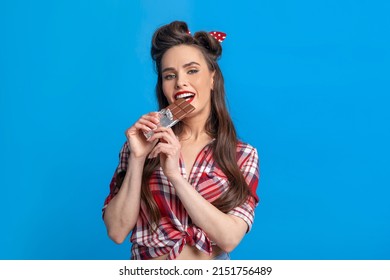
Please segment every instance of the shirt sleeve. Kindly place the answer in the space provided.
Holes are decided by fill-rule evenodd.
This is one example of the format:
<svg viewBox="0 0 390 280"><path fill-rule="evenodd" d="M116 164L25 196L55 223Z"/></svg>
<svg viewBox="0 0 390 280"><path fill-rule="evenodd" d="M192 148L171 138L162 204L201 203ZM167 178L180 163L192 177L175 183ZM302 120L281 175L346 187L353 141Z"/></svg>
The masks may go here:
<svg viewBox="0 0 390 280"><path fill-rule="evenodd" d="M127 141L126 141L124 145L123 145L119 154L119 162L117 167L114 173L109 186L109 193L104 202L104 205L102 209L102 214L104 218L104 212L106 208L109 203L115 196L118 192L121 186L126 173L128 162L129 155L130 153Z"/></svg>
<svg viewBox="0 0 390 280"><path fill-rule="evenodd" d="M252 150L247 156L241 164L240 168L245 180L249 187L251 194L248 198L243 204L232 209L228 214L236 216L242 219L247 223L248 227L248 233L251 229L253 224L255 214L254 211L259 202L259 199L256 193L257 188L259 179L259 161L257 151L254 147Z"/></svg>

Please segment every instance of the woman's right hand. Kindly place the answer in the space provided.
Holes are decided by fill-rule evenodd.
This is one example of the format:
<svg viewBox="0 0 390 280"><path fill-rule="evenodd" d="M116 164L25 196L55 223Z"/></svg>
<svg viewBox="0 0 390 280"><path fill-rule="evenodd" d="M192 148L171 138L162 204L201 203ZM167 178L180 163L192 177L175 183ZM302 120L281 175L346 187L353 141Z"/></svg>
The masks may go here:
<svg viewBox="0 0 390 280"><path fill-rule="evenodd" d="M140 119L139 119L125 132L131 153L132 156L140 158L146 158L153 148L158 140L153 141L151 142L146 139L144 132L147 132L156 128L159 123L159 112L152 112L142 116Z"/></svg>

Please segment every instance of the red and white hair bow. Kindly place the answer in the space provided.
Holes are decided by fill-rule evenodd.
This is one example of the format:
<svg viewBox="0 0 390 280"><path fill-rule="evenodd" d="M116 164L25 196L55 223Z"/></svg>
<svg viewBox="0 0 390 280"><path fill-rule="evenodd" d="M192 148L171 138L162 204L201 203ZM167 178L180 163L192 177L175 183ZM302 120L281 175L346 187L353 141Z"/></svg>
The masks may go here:
<svg viewBox="0 0 390 280"><path fill-rule="evenodd" d="M208 33L215 38L218 42L222 43L223 39L224 41L226 37L226 33L217 31L212 31Z"/></svg>
<svg viewBox="0 0 390 280"><path fill-rule="evenodd" d="M208 33L215 38L219 43L221 43L225 40L226 36L226 33L218 31L212 31ZM190 35L191 35L191 33L188 29L187 33Z"/></svg>

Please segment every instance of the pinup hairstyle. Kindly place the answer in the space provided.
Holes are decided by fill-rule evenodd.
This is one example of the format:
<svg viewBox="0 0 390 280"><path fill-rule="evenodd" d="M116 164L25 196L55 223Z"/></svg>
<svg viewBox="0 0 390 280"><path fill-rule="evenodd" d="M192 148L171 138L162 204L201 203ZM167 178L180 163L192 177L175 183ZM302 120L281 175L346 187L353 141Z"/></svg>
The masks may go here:
<svg viewBox="0 0 390 280"><path fill-rule="evenodd" d="M222 54L222 48L220 43L213 37L206 32L196 32L192 37L185 22L175 21L156 30L152 39L151 55L154 61L158 75L156 87L156 92L159 108L160 109L164 108L169 105L162 88L161 61L166 51L172 47L180 45L185 45L192 46L200 50L206 61L210 71L215 71L214 78L214 86L211 96L211 112L206 122L205 129L208 135L216 140L211 143L214 159L229 180L230 186L224 194L212 203L216 207L223 212L226 213L245 202L250 194L249 188L237 164L236 146L238 141L235 128L228 112L225 100L224 80L220 69L217 60ZM160 218L160 212L148 186L148 182L153 172L159 164L159 157L146 160L143 171L141 196L149 212L153 227L157 225ZM184 125L180 122L172 128L176 135L180 135Z"/></svg>

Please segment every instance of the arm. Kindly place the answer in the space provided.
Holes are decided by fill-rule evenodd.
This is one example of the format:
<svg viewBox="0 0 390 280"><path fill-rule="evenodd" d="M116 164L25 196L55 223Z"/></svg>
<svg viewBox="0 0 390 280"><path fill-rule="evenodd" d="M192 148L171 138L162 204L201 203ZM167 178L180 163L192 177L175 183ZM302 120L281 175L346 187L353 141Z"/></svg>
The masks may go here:
<svg viewBox="0 0 390 280"><path fill-rule="evenodd" d="M121 185L119 190L115 195L108 203L104 211L104 220L109 237L116 243L122 243L127 236L134 227L138 219L140 208L142 178L143 168L146 157L156 143L156 141L146 141L142 131L147 131L155 128L159 121L155 113L150 113L143 116L131 127L126 132L126 136L128 140L124 148L127 152L121 154L120 163L125 162L126 167L122 167L122 170L126 170L126 174Z"/></svg>
<svg viewBox="0 0 390 280"><path fill-rule="evenodd" d="M192 220L196 225L203 229L210 238L210 239L214 240L221 249L227 252L231 252L240 242L248 229L248 226L244 220L235 216L223 213L200 195L182 176L177 176L169 178L175 188L176 192Z"/></svg>
<svg viewBox="0 0 390 280"><path fill-rule="evenodd" d="M210 238L216 242L221 249L228 252L232 251L240 242L245 234L248 230L249 222L235 215L227 214L223 213L204 198L181 176L178 165L180 148L180 144L171 130L161 128L156 131L153 139L160 139L160 142L150 154L150 157L160 155L160 162L163 169L164 173L168 178L175 188L177 194L187 211L193 222L205 231ZM253 154L254 159L246 161L253 167L257 165L257 156ZM256 172L258 168L249 168L243 163L243 171L250 170L250 172ZM245 176L247 183L253 176ZM257 185L257 181L253 180L253 186Z"/></svg>
<svg viewBox="0 0 390 280"><path fill-rule="evenodd" d="M106 207L104 214L104 220L109 237L117 244L122 243L130 232L134 227L138 218L140 206L141 187L143 166L145 159L140 158L136 158L130 155L128 162L128 166L126 174L121 187L119 191Z"/></svg>

